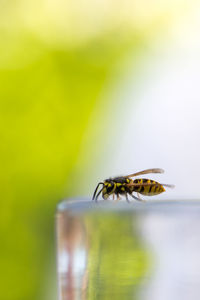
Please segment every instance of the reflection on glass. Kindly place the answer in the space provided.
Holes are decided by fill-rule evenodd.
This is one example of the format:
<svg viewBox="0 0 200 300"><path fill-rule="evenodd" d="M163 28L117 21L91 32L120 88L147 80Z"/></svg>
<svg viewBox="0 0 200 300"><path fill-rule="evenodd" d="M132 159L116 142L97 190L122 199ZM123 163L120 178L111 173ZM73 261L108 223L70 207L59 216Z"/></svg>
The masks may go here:
<svg viewBox="0 0 200 300"><path fill-rule="evenodd" d="M152 202L143 204L111 203L103 203L94 205L86 201L84 206L79 202L67 203L63 209L59 209L57 217L58 257L58 269L60 300L86 299L97 300L116 300L120 299L131 300L189 300L199 300L200 288L200 237L199 233L200 223L200 202L185 201L171 202Z"/></svg>
<svg viewBox="0 0 200 300"><path fill-rule="evenodd" d="M111 213L94 213L87 218L87 229L90 237L89 258L88 265L89 275L91 279L88 288L88 299L133 299L133 296L137 294L138 287L140 284L141 280L148 268L148 259L147 252L139 234L139 229L137 225L137 218L133 219L131 214L122 214L109 212Z"/></svg>
<svg viewBox="0 0 200 300"><path fill-rule="evenodd" d="M138 291L141 281L148 269L149 265L147 251L139 233L139 229L137 223L137 217L130 214L122 214L114 212L99 212L95 210L93 211L86 211L79 214L74 214L69 211L58 212L57 219L58 251L58 263L59 285L60 300L87 299L134 299Z"/></svg>
<svg viewBox="0 0 200 300"><path fill-rule="evenodd" d="M85 230L83 222L80 217L72 216L67 212L57 214L57 245L58 251L57 260L59 279L59 299L82 299L80 293L84 293L83 292L84 285L81 289L86 268L86 262L87 248L85 242Z"/></svg>

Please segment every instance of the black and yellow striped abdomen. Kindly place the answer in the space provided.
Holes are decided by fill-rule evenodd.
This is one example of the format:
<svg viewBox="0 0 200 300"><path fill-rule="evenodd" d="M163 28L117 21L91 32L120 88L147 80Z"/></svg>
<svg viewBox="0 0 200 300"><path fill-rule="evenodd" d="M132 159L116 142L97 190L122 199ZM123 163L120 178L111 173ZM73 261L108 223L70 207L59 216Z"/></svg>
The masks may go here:
<svg viewBox="0 0 200 300"><path fill-rule="evenodd" d="M141 184L140 186L133 186L133 192L137 192L143 195L150 196L158 195L159 194L165 191L164 187L159 183L153 180L147 179L136 179L132 181L134 182L132 183L137 184ZM146 185L142 185L143 183L144 184Z"/></svg>

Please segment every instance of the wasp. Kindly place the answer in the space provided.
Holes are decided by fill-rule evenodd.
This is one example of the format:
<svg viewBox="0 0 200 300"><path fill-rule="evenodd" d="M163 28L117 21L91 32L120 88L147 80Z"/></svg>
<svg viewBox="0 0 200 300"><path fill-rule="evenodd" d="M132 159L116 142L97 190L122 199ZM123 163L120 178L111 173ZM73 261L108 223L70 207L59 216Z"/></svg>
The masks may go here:
<svg viewBox="0 0 200 300"><path fill-rule="evenodd" d="M117 201L120 200L120 195L125 195L127 202L131 202L130 201L127 196L129 195L136 200L143 201L140 196L140 194L147 196L153 196L165 192L165 188L163 187L173 188L175 185L166 184L162 184L153 180L144 178L140 179L131 179L131 177L152 173L164 173L164 170L159 168L149 169L145 170L125 176L110 178L98 183L94 192L92 200L98 201L97 200L101 192L103 199L108 199L109 195L113 195L113 201L117 196ZM102 185L101 189L98 191L100 185ZM133 193L137 193L137 197L133 194Z"/></svg>

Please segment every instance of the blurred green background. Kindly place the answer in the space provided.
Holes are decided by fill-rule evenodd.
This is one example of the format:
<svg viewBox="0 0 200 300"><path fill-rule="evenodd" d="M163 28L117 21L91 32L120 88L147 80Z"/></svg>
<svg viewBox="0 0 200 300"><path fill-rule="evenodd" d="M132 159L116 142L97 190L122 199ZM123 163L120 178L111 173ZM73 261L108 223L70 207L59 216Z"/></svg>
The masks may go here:
<svg viewBox="0 0 200 300"><path fill-rule="evenodd" d="M1 214L0 218L1 248L0 262L1 270L1 299L7 300L56 299L55 235L54 222L56 205L61 198L81 194L83 189L89 193L94 189L90 185L90 181L95 182L94 174L98 173L98 167L106 154L104 145L111 141L110 129L112 122L117 122L118 114L111 108L118 104L109 101L109 95L116 92L120 83L124 84L130 65L136 75L142 65L142 60L147 54L151 43L167 34L173 23L187 9L187 4L176 1L165 1L161 4L157 1L104 1L100 2L51 0L33 1L18 0L14 1L0 1L0 129L1 145L0 149L1 171L0 175L1 189ZM80 150L86 138L88 142L88 155L80 159ZM93 139L86 134L89 126L93 134ZM86 174L87 180L82 183L82 174ZM95 107L100 107L99 113L94 115Z"/></svg>

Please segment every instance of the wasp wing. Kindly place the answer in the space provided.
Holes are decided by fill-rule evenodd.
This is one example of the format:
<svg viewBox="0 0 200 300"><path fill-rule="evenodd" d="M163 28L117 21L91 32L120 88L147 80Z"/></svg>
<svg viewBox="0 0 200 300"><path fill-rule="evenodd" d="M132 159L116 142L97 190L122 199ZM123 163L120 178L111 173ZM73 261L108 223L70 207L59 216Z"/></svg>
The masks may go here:
<svg viewBox="0 0 200 300"><path fill-rule="evenodd" d="M160 184L163 186L170 188L175 188L175 185L171 184Z"/></svg>
<svg viewBox="0 0 200 300"><path fill-rule="evenodd" d="M154 173L164 173L164 170L159 168L155 168L151 169L148 169L135 173L125 176L124 175L125 178L132 177L145 174Z"/></svg>
<svg viewBox="0 0 200 300"><path fill-rule="evenodd" d="M157 182L153 183L149 182L151 183L135 183L134 182L127 184L128 188L130 186L137 186L135 187L144 186L164 186L170 188L174 188L175 186L176 185L169 184L155 183Z"/></svg>

